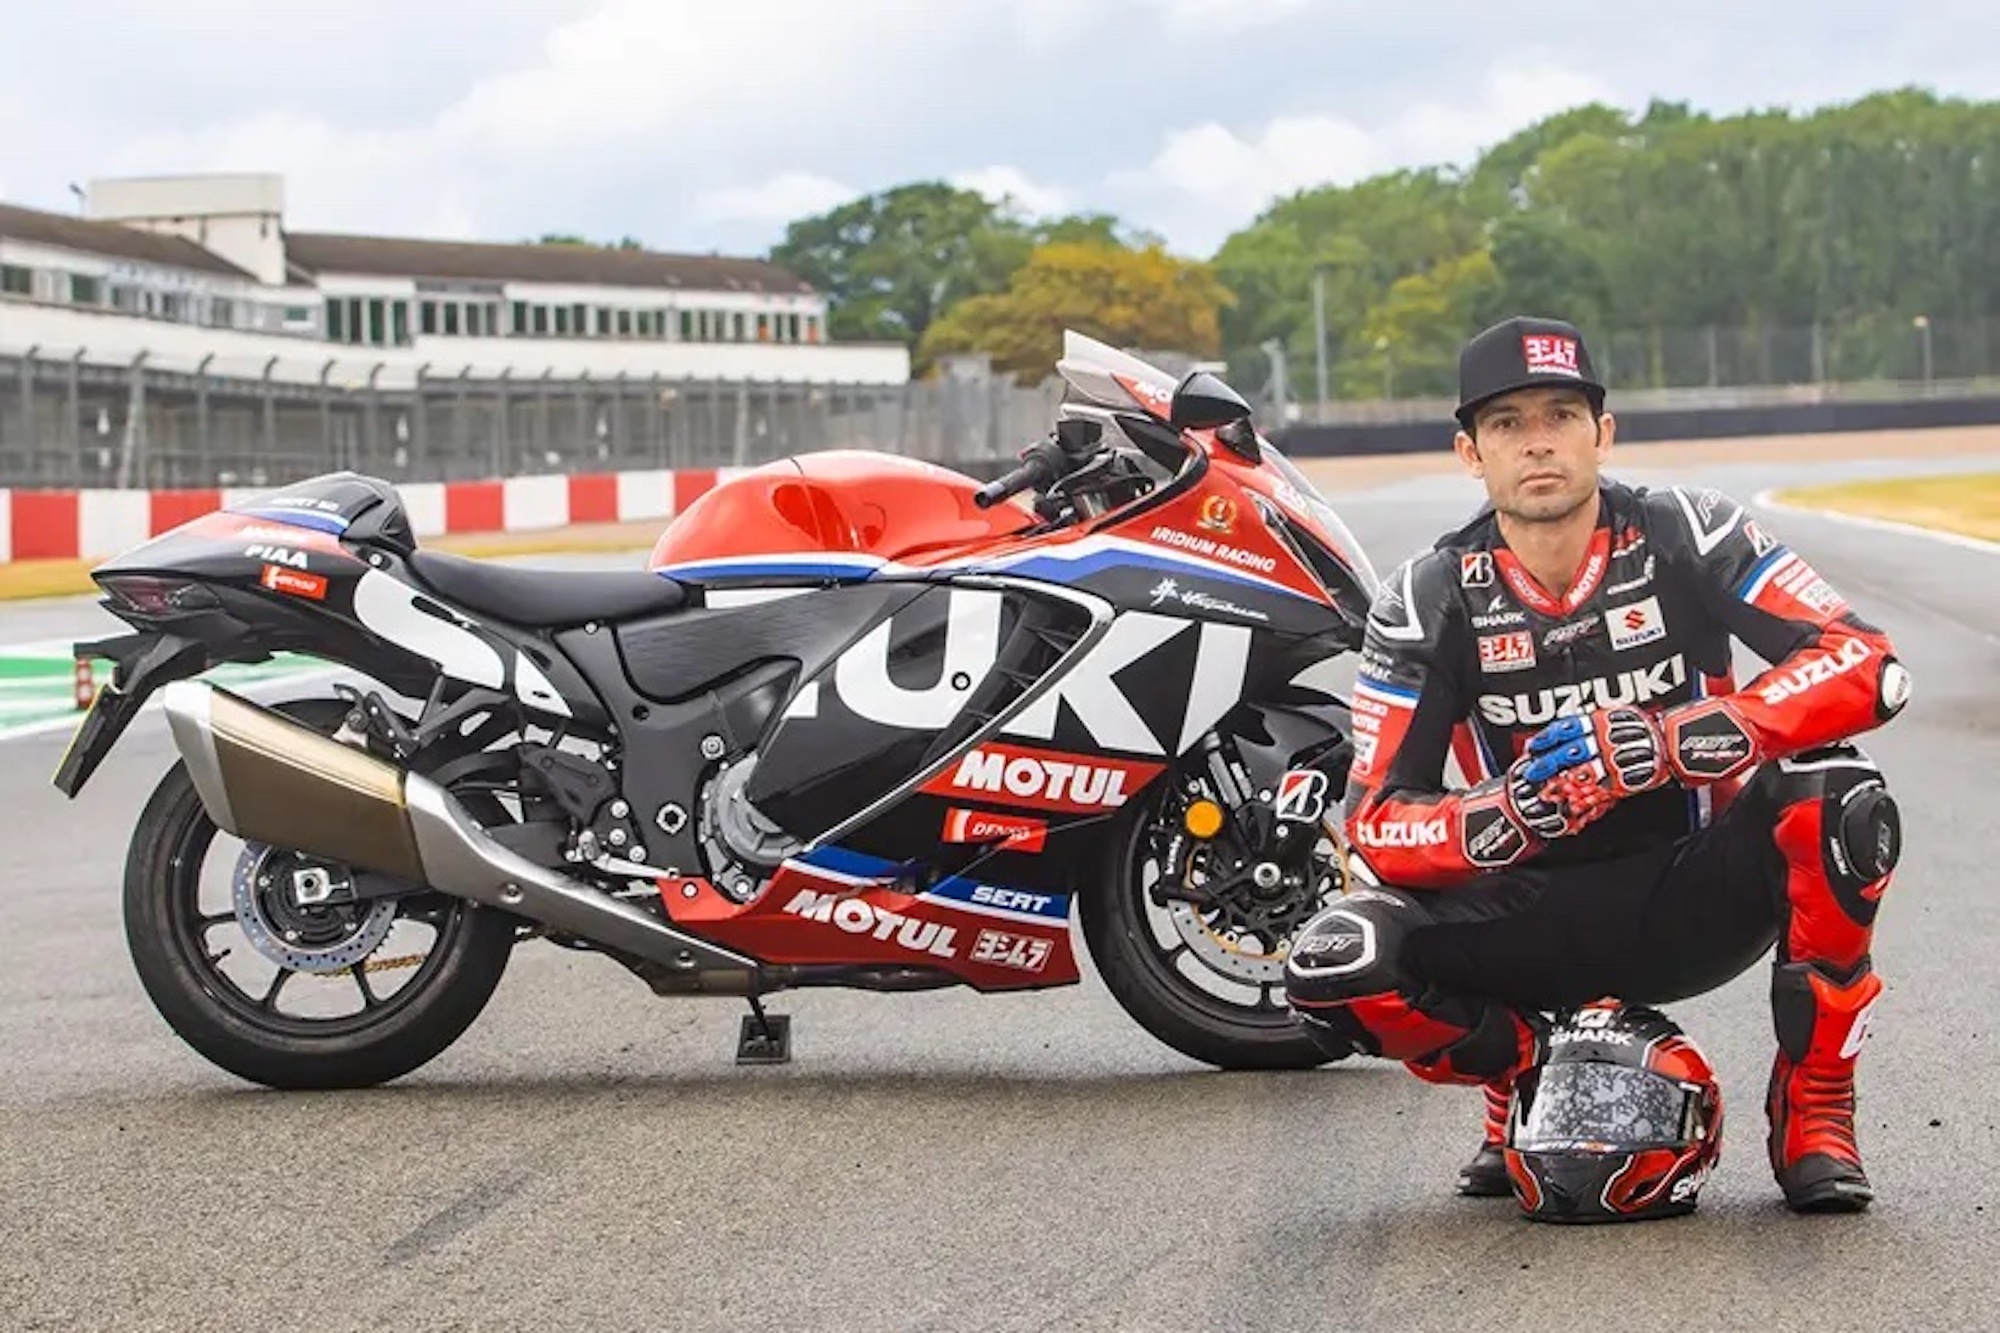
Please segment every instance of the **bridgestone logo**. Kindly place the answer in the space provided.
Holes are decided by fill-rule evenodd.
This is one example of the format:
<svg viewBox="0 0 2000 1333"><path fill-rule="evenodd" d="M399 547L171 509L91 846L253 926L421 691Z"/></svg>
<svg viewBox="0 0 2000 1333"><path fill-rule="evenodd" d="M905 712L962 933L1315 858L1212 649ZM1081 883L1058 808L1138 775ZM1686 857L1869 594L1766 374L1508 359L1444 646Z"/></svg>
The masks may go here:
<svg viewBox="0 0 2000 1333"><path fill-rule="evenodd" d="M1622 705L1641 704L1666 697L1687 683L1685 658L1679 654L1648 667L1631 669L1613 677L1558 685L1532 693L1480 695L1478 708L1484 719L1495 726L1539 726L1559 717Z"/></svg>

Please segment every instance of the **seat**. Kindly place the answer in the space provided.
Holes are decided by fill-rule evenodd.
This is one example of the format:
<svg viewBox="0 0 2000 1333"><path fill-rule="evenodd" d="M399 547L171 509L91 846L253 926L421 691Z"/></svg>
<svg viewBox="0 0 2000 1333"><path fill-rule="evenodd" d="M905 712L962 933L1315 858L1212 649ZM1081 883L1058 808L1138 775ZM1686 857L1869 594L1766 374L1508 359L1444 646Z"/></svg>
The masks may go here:
<svg viewBox="0 0 2000 1333"><path fill-rule="evenodd" d="M418 549L408 557L409 568L433 593L458 606L522 627L541 628L614 621L675 610L687 602L686 588L669 577L644 571L528 568L471 559L442 552Z"/></svg>

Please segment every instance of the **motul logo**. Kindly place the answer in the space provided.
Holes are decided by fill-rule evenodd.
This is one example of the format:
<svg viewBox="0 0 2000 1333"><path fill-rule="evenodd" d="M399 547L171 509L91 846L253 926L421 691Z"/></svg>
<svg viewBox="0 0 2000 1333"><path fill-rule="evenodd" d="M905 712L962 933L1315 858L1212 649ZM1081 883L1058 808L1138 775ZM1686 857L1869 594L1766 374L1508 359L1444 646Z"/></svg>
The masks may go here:
<svg viewBox="0 0 2000 1333"><path fill-rule="evenodd" d="M1667 696L1687 682L1685 658L1678 654L1650 667L1631 669L1613 677L1559 685L1532 693L1480 696L1477 703L1483 719L1496 726L1539 726L1559 717L1626 704L1642 704Z"/></svg>
<svg viewBox="0 0 2000 1333"><path fill-rule="evenodd" d="M895 944L909 951L949 959L957 956L953 943L955 928L909 917L871 904L863 899L802 888L783 908L785 913L832 925L848 933L888 943L893 938Z"/></svg>
<svg viewBox="0 0 2000 1333"><path fill-rule="evenodd" d="M1118 807L1161 770L1157 764L1103 760L1092 761L1018 747L990 744L968 751L955 768L923 785L925 793L960 796L978 795L1051 810L1094 812Z"/></svg>

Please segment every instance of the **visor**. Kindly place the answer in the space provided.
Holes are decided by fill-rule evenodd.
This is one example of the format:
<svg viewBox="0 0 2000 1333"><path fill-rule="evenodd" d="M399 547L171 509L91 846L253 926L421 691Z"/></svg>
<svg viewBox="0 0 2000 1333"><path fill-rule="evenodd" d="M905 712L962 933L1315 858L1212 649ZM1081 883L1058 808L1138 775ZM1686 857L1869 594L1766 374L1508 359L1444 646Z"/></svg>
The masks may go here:
<svg viewBox="0 0 2000 1333"><path fill-rule="evenodd" d="M1654 1147L1678 1147L1688 1142L1693 1133L1696 1093L1690 1086L1632 1066L1586 1061L1547 1064L1539 1073L1528 1114L1516 1133L1514 1147L1523 1152L1584 1149L1615 1152Z"/></svg>

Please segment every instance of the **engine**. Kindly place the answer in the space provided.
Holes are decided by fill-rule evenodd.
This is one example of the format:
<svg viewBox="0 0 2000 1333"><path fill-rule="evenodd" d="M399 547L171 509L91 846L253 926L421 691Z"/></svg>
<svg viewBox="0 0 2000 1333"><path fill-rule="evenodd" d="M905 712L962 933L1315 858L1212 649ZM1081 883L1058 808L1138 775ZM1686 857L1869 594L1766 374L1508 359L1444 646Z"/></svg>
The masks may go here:
<svg viewBox="0 0 2000 1333"><path fill-rule="evenodd" d="M764 816L743 794L759 758L753 751L721 767L705 782L700 795L697 831L711 884L735 902L747 902L759 892L780 864L803 848L804 843Z"/></svg>

